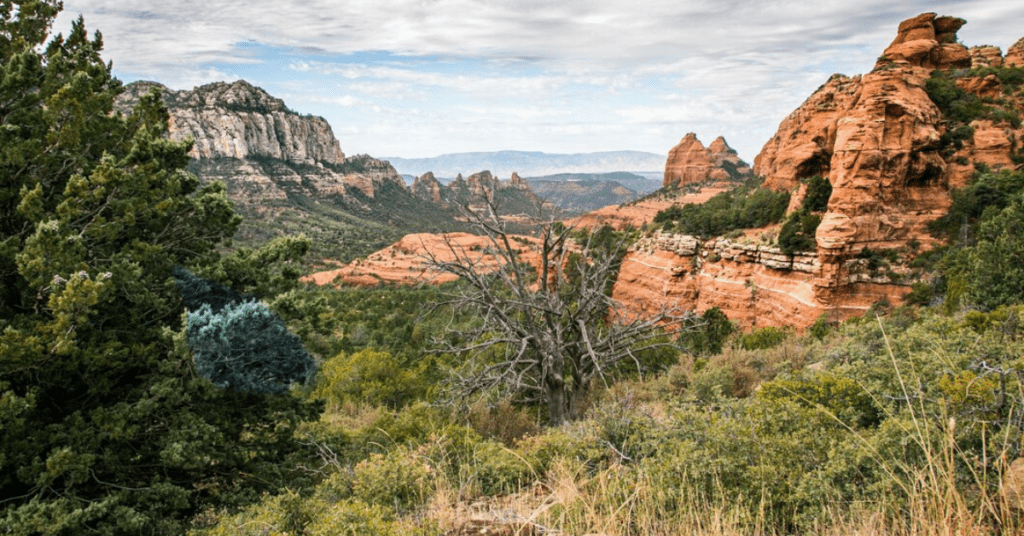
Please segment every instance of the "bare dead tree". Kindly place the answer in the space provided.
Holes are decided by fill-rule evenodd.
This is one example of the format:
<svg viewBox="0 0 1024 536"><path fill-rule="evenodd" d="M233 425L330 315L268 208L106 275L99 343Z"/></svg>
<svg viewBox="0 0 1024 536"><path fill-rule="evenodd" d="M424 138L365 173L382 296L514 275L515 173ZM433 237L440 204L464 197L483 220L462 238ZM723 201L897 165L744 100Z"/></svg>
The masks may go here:
<svg viewBox="0 0 1024 536"><path fill-rule="evenodd" d="M484 199L487 208L475 212L464 207L465 216L486 236L489 247L471 252L447 238L445 256L427 253L433 269L457 275L462 281L445 302L457 310L478 315L472 327L452 327L438 345L439 351L467 356L467 361L452 380L457 392L465 395L498 387L547 405L550 426L566 424L595 379L606 381L612 370L627 359L640 368L642 352L673 345L674 335L681 328L683 315L668 305L657 314L640 317L628 313L609 295L622 251L610 253L596 250L592 238L579 243L572 239L573 229L554 222L543 226L538 236L529 241L507 232L491 199Z"/></svg>

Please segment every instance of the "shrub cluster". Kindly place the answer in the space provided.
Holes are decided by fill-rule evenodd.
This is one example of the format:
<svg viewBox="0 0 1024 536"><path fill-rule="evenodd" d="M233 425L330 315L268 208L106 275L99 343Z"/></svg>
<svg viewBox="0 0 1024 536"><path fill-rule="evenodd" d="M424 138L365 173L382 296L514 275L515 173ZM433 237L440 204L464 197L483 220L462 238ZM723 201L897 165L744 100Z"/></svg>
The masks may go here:
<svg viewBox="0 0 1024 536"><path fill-rule="evenodd" d="M816 214L826 210L832 191L832 187L829 181L821 176L814 176L808 180L806 193L800 209L791 214L781 228L778 237L778 244L784 253L791 255L798 252L815 250L817 246L815 238L816 230L821 221L821 217Z"/></svg>
<svg viewBox="0 0 1024 536"><path fill-rule="evenodd" d="M689 203L682 206L674 206L659 212L654 218L654 224L661 224L664 229L706 238L723 235L731 230L760 227L778 222L784 215L789 202L790 193L760 188L761 179L750 179L739 188L718 194L702 204Z"/></svg>
<svg viewBox="0 0 1024 536"><path fill-rule="evenodd" d="M931 99L941 111L950 129L967 124L976 119L986 119L998 122L1007 122L1014 128L1020 128L1021 118L1014 111L988 104L981 98L962 89L956 85L956 78L966 75L971 76L985 75L990 72L997 75L1004 83L1004 89L1009 90L1018 87L1024 77L1022 69L1010 68L1006 69L993 69L989 71L970 71L962 73L953 73L936 70L926 82L925 89ZM943 140L946 144L955 141L956 137L961 137L965 134L961 132Z"/></svg>

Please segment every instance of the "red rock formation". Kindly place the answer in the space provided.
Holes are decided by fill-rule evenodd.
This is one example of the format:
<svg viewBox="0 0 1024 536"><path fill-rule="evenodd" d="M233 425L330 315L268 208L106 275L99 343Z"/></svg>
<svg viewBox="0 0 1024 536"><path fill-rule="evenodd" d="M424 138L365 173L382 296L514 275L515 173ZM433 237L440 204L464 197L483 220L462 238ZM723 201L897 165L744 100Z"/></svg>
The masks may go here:
<svg viewBox="0 0 1024 536"><path fill-rule="evenodd" d="M946 212L951 202L949 189L965 185L976 161L997 168L1011 166L1010 153L1014 139L1024 140L1024 132L989 121L973 121L974 135L948 163L940 154L940 141L945 128L942 115L923 89L933 70L970 67L972 53L956 42L956 33L965 21L928 13L900 23L897 36L870 73L854 77L835 75L783 121L755 160L754 173L765 177L765 187L796 192L794 207L802 196L801 180L817 174L828 178L834 191L817 232L817 251L805 259L792 259L789 266L784 255L771 245L773 229L762 230L768 240L758 240L748 233L743 245L719 239L681 249L665 243L686 240L660 236L628 253L614 295L643 309L643 303L671 299L698 310L716 306L747 327L787 324L808 326L825 311L840 318L863 311L879 300L898 305L909 289L904 273L909 250L886 273L870 272L856 254L867 246L873 249L902 248L913 239L927 247L934 243L925 225ZM999 80L994 78L960 79L960 87L984 97L1001 95ZM998 63L998 49L980 48L973 53L980 62ZM1024 39L1009 50L1004 63L1024 62Z"/></svg>
<svg viewBox="0 0 1024 536"><path fill-rule="evenodd" d="M860 97L861 76L849 77L837 74L832 77L781 123L776 134L764 146L754 161L754 175L765 177L765 187L782 191L795 189L799 184L799 179L818 175L827 176L831 168L831 159L835 142L838 123Z"/></svg>
<svg viewBox="0 0 1024 536"><path fill-rule="evenodd" d="M416 178L411 188L412 193L420 198L425 199L437 204L441 204L443 186L436 178L432 172L428 172Z"/></svg>
<svg viewBox="0 0 1024 536"><path fill-rule="evenodd" d="M679 143L669 153L664 173L663 188L674 184L680 186L702 182L708 178L713 168L713 164L710 153L692 132L685 135Z"/></svg>
<svg viewBox="0 0 1024 536"><path fill-rule="evenodd" d="M910 65L932 69L969 68L971 64L971 56L966 48L956 42L956 32L967 22L962 19L951 17L938 17L933 13L926 13L902 22L899 26L898 35L885 51L879 61L904 61Z"/></svg>
<svg viewBox="0 0 1024 536"><path fill-rule="evenodd" d="M714 165L717 168L722 168L724 162L728 162L734 166L737 172L745 174L750 173L750 167L739 157L737 152L729 146L723 136L719 136L707 147ZM724 176L720 174L716 177L713 172L712 178L728 178L727 174ZM715 171L724 172L724 168Z"/></svg>
<svg viewBox="0 0 1024 536"><path fill-rule="evenodd" d="M332 284L337 280L349 285L366 286L375 286L383 283L408 285L426 283L438 284L454 280L454 275L437 271L431 267L430 256L447 263L456 260L456 256L470 260L480 269L484 271L498 267L498 259L486 252L494 245L487 237L462 233L450 233L442 235L425 233L407 235L397 242L363 259L359 259L341 268L314 273L300 280L321 285ZM522 260L536 266L540 265L539 240L535 238L517 236L515 242L524 246L517 251Z"/></svg>
<svg viewBox="0 0 1024 536"><path fill-rule="evenodd" d="M971 67L1001 67L1003 64L1003 59L1001 51L999 47L986 45L970 47L969 51L971 58Z"/></svg>
<svg viewBox="0 0 1024 536"><path fill-rule="evenodd" d="M1005 66L1024 67L1024 38L1021 38L1008 49L1003 61Z"/></svg>
<svg viewBox="0 0 1024 536"><path fill-rule="evenodd" d="M663 187L674 185L678 187L704 182L709 179L714 180L728 180L732 176L723 166L723 162L728 162L740 173L750 173L750 168L738 156L736 152L728 145L724 138L720 136L707 148L697 139L696 134L691 132L687 134L670 152L667 159L664 174Z"/></svg>

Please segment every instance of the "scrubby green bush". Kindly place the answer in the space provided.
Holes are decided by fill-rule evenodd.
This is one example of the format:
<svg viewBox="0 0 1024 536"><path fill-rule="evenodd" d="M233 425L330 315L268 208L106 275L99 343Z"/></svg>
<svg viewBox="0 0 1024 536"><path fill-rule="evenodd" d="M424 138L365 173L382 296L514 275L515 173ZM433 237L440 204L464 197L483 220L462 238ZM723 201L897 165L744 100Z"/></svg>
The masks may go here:
<svg viewBox="0 0 1024 536"><path fill-rule="evenodd" d="M784 216L790 197L789 193L760 188L761 180L751 179L739 188L718 194L701 205L689 203L682 206L674 206L659 212L653 221L668 230L694 235L704 238L719 236L736 229L755 228L778 222Z"/></svg>
<svg viewBox="0 0 1024 536"><path fill-rule="evenodd" d="M925 84L925 89L931 99L942 112L946 121L952 125L961 124L967 124L976 119L988 119L996 121L1005 121L1015 128L1019 127L1021 123L1020 117L1015 113L1003 109L999 109L987 104L979 97L962 89L956 85L954 77L945 71L935 70Z"/></svg>
<svg viewBox="0 0 1024 536"><path fill-rule="evenodd" d="M815 236L816 230L821 221L821 216L801 210L791 214L780 230L778 237L778 245L783 252L790 255L800 252L813 251L818 247Z"/></svg>
<svg viewBox="0 0 1024 536"><path fill-rule="evenodd" d="M819 175L816 175L807 180L807 190L802 203L802 209L811 212L824 212L827 208L828 202L832 193L832 186L828 179Z"/></svg>
<svg viewBox="0 0 1024 536"><path fill-rule="evenodd" d="M736 327L718 307L713 307L704 311L700 316L692 315L686 318L679 336L680 346L686 351L697 356L708 356L720 353L727 339L736 331Z"/></svg>
<svg viewBox="0 0 1024 536"><path fill-rule="evenodd" d="M316 398L322 398L334 407L347 403L385 406L392 409L398 409L413 400L422 397L426 390L422 375L415 369L402 364L388 352L365 349L348 355L343 352L329 359L322 365L312 396Z"/></svg>
<svg viewBox="0 0 1024 536"><path fill-rule="evenodd" d="M353 496L370 504L384 505L393 508L398 512L406 512L421 507L432 493L436 472L427 459L418 453L403 446L399 446L384 454L372 454L355 466L353 477Z"/></svg>
<svg viewBox="0 0 1024 536"><path fill-rule="evenodd" d="M775 348L792 335L792 329L784 327L766 326L747 333L741 334L737 339L737 346L742 349L747 350L761 350Z"/></svg>
<svg viewBox="0 0 1024 536"><path fill-rule="evenodd" d="M1006 208L992 215L980 224L977 243L969 253L970 268L966 271L968 294L971 302L987 310L1024 301L1024 193L1015 195Z"/></svg>
<svg viewBox="0 0 1024 536"><path fill-rule="evenodd" d="M847 425L861 427L875 426L881 422L882 412L869 394L852 379L828 374L820 374L806 378L776 379L763 384L757 394L759 398L770 401L791 400L807 408L822 408Z"/></svg>
<svg viewBox="0 0 1024 536"><path fill-rule="evenodd" d="M197 528L189 532L189 536L264 536L271 534L302 536L356 536L373 535L377 536L438 535L440 531L426 524L419 526L398 519L391 508L350 497L340 497L331 490L332 479L328 479L314 490L313 495L303 495L291 490L285 490L278 495L265 497L263 501L234 515L214 516L212 526Z"/></svg>
<svg viewBox="0 0 1024 536"><path fill-rule="evenodd" d="M1024 172L1004 170L997 173L980 173L967 187L952 191L953 202L947 214L931 223L929 228L932 233L949 240L958 240L962 232L974 228L982 218L986 211L998 211L1008 206L1010 202L1016 195L1024 190Z"/></svg>
<svg viewBox="0 0 1024 536"><path fill-rule="evenodd" d="M530 460L516 452L495 441L488 440L479 443L473 451L471 460L462 466L470 471L469 477L475 484L481 494L489 496L512 493L517 491L533 480L537 475Z"/></svg>

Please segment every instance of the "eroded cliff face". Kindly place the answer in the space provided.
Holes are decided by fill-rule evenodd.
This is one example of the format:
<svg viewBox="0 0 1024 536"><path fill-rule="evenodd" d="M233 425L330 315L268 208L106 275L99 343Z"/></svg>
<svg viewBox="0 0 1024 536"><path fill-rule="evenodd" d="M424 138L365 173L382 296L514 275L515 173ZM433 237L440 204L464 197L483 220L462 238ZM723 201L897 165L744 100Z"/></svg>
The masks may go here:
<svg viewBox="0 0 1024 536"><path fill-rule="evenodd" d="M141 95L155 88L161 91L170 113L170 138L177 140L193 139L193 170L204 180L224 180L230 199L261 212L266 201L287 199L289 194L299 193L316 197L338 195L352 200L356 190L371 199L383 181L404 185L402 179L389 164L362 154L346 158L328 123L323 118L301 115L288 109L282 101L242 80L230 83L218 82L198 87L190 91L173 91L156 82L136 82L128 85L118 101L119 110L127 110L137 102Z"/></svg>
<svg viewBox="0 0 1024 536"><path fill-rule="evenodd" d="M750 172L750 168L727 143L724 138L720 136L714 140L710 146L706 147L697 139L696 134L690 132L669 153L664 172L663 187L683 187L688 185L704 183L709 180L718 181L725 181Z"/></svg>
<svg viewBox="0 0 1024 536"><path fill-rule="evenodd" d="M644 309L650 304L670 299L698 311L717 306L744 326L785 325L808 326L825 312L839 319L863 312L876 302L901 303L914 277L905 266L918 251L934 244L926 224L948 212L952 189L966 185L975 169L983 164L995 170L1014 166L1013 157L1024 132L1007 121L973 120L960 149L952 149L946 135L950 126L924 88L934 70L964 69L976 62L979 66L1024 65L1024 40L1016 42L1004 58L997 47L983 46L970 50L957 42L956 34L964 20L927 13L901 23L897 35L870 73L852 77L834 75L785 120L755 160L754 173L765 178L764 187L793 192L790 211L799 207L806 190L805 179L818 175L827 178L834 190L816 233L817 250L788 262L771 241L756 238L778 232L778 225L737 241L712 240L702 244L686 238L657 235L628 253L614 296ZM958 87L986 99L1001 98L1020 111L1020 96L1005 97L998 78L991 75L957 79ZM872 260L871 251L891 254L883 270ZM692 244L682 248L670 244Z"/></svg>
<svg viewBox="0 0 1024 536"><path fill-rule="evenodd" d="M517 218L526 223L554 212L556 208L546 203L534 193L527 182L514 172L508 180L503 181L489 171L485 170L464 178L460 173L449 185L442 184L431 171L417 178L411 187L412 193L417 197L448 208L455 208L462 205L477 213L485 213L489 210L486 200L490 200L497 209L500 216L507 221Z"/></svg>

